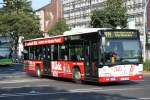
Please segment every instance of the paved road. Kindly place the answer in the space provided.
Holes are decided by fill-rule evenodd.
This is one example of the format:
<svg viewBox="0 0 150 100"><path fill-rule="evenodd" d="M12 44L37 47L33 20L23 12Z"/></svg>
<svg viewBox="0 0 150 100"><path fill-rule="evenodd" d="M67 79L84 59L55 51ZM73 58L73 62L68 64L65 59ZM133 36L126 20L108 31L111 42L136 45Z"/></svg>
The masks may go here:
<svg viewBox="0 0 150 100"><path fill-rule="evenodd" d="M150 100L150 74L146 74L144 80L137 81L133 81L114 83L103 84L87 82L83 84L76 84L69 80L68 80L53 78L46 77L42 79L39 79L35 77L32 77L28 75L24 72L22 72L22 66L20 65L16 65L12 66L4 66L0 67L0 100Z"/></svg>

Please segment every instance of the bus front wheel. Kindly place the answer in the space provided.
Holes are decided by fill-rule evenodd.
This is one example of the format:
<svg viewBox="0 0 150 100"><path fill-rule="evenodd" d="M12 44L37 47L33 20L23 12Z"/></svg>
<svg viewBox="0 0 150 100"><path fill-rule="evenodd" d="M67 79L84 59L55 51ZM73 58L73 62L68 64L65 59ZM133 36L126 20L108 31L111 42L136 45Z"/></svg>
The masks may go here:
<svg viewBox="0 0 150 100"><path fill-rule="evenodd" d="M76 83L80 83L78 84L82 83L81 77L81 73L79 69L78 68L74 68L73 71L73 81Z"/></svg>

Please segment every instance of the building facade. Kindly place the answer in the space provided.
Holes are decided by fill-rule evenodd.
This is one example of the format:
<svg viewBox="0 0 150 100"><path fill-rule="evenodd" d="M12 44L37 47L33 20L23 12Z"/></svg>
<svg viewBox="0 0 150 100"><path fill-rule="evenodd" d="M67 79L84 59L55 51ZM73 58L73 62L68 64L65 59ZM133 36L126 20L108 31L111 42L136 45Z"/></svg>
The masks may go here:
<svg viewBox="0 0 150 100"><path fill-rule="evenodd" d="M81 27L90 27L90 14L91 10L98 9L100 9L104 7L104 0L63 0L64 14L64 18L66 19L67 23L68 24L70 28Z"/></svg>
<svg viewBox="0 0 150 100"><path fill-rule="evenodd" d="M80 27L90 27L90 17L91 11L92 11L96 9L103 9L105 4L106 0L63 0L64 14L64 18L67 20L67 24L71 27L69 28ZM143 11L144 7L145 3L144 5L144 0L124 0L124 3L127 9L127 13L130 19L135 20L135 28L140 29L140 31L143 31L143 28L140 26L143 26Z"/></svg>
<svg viewBox="0 0 150 100"><path fill-rule="evenodd" d="M147 7L147 28L148 32L147 37L147 47L148 51L147 52L149 60L150 58L150 0L147 1L149 1Z"/></svg>
<svg viewBox="0 0 150 100"><path fill-rule="evenodd" d="M47 33L49 29L51 29L56 22L61 18L63 17L63 13L62 9L61 2L60 0L51 0L51 2L45 6L41 8L36 11L36 14L39 16L40 20L41 31L44 31L42 32Z"/></svg>
<svg viewBox="0 0 150 100"><path fill-rule="evenodd" d="M91 11L95 10L96 9L103 9L105 5L106 0L62 0L63 4L64 12L64 18L66 19L67 23L70 27L70 28L81 27L90 27L90 19ZM144 43L144 16L145 0L124 0L124 4L127 10L128 18L128 24L129 22L128 28L132 28L137 29L140 31L141 35L141 42ZM147 58L150 58L150 49L148 45L147 44L146 51ZM147 8L149 8L148 11L150 8L150 7Z"/></svg>
<svg viewBox="0 0 150 100"><path fill-rule="evenodd" d="M149 32L150 30L150 0L149 1L147 7L147 26Z"/></svg>

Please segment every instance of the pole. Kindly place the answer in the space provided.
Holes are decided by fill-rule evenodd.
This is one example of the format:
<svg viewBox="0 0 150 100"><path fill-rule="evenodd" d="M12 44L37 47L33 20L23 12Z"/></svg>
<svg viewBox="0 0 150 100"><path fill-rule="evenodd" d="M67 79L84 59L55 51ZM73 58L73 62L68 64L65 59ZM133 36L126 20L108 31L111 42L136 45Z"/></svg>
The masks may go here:
<svg viewBox="0 0 150 100"><path fill-rule="evenodd" d="M89 1L90 5L90 11L89 13L91 16L92 12L92 1L91 0ZM90 22L92 20L90 17ZM88 26L92 27L92 25L90 25Z"/></svg>
<svg viewBox="0 0 150 100"><path fill-rule="evenodd" d="M143 12L144 16L143 14L144 19L143 30L144 28L143 41L143 55L144 59L143 59L145 63L146 59L146 41L147 27L147 6L149 2L149 0L145 0L145 1L144 14Z"/></svg>

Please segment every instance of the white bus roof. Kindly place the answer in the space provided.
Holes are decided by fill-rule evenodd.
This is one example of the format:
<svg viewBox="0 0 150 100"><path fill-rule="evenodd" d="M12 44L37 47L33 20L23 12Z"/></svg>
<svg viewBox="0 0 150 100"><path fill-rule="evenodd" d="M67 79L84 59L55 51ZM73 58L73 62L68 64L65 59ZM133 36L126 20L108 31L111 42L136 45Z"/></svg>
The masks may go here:
<svg viewBox="0 0 150 100"><path fill-rule="evenodd" d="M104 30L109 29L111 28L75 28L69 31L64 32L63 35L66 36L80 34L90 33L97 32L99 30Z"/></svg>
<svg viewBox="0 0 150 100"><path fill-rule="evenodd" d="M45 38L39 38L26 40L25 39L25 43L27 41L31 41L43 39L51 38L55 38L65 36L75 35L79 34L83 34L97 32L99 30L103 30L112 29L110 28L74 28L69 31L64 32L63 35L52 36Z"/></svg>

